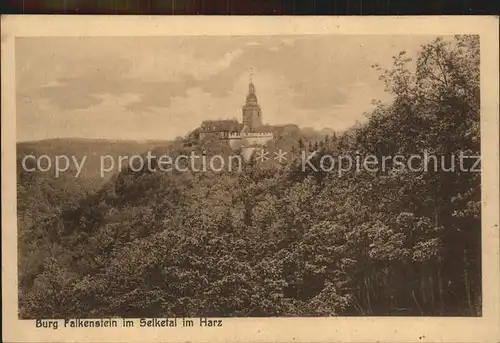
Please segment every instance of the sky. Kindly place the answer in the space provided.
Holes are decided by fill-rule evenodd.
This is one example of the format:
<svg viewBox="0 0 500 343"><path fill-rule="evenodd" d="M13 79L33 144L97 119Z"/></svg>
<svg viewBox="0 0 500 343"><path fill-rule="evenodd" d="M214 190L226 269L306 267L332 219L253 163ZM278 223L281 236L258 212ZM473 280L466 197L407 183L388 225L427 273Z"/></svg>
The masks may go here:
<svg viewBox="0 0 500 343"><path fill-rule="evenodd" d="M149 139L173 139L178 136L184 136L207 119L241 119L241 109L245 100L251 73L262 110L263 122L272 125L296 124L302 127L327 128L342 131L366 118L365 113L373 108L372 100L390 101L390 95L386 93L378 72L370 66L376 63L383 67L390 67L393 57L403 50L415 57L421 45L431 42L435 37L412 35L379 36L331 35L295 35L291 36L204 36L150 37L24 37L16 39L16 83L17 141L26 141L62 137L73 137L140 140Z"/></svg>

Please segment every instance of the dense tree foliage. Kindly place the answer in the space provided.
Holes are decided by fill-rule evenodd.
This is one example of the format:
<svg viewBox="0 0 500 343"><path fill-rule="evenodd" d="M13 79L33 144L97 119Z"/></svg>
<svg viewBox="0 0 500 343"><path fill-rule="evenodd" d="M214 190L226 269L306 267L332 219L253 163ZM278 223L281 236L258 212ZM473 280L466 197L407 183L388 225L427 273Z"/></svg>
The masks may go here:
<svg viewBox="0 0 500 343"><path fill-rule="evenodd" d="M378 105L366 122L340 135L329 135L317 141L292 139L284 131L274 144L296 156L285 164L249 162L243 166L242 172L134 172L126 170L115 176L96 192L64 204L59 211L49 211L31 224L21 237L20 309L22 317L179 316L295 316L374 315L481 315L481 256L480 173L447 171L437 168L418 173L391 164L386 171L351 170L341 174L302 169L298 150L309 149L317 152L311 163L318 165L323 155L370 154L380 157L432 153L442 156L479 153L479 41L477 36L459 36L450 42L439 39L422 47L413 71L405 52L395 56L392 68L381 71L381 77L394 98L391 103ZM226 145L215 142L200 142L192 135L163 150L172 155L196 150L211 153L230 153ZM30 198L20 188L20 210Z"/></svg>

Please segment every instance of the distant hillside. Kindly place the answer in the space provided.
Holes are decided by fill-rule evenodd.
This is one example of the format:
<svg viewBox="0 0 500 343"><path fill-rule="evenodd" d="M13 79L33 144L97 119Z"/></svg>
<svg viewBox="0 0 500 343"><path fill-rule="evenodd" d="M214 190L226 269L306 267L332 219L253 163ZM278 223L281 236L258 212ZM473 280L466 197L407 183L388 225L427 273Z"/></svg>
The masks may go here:
<svg viewBox="0 0 500 343"><path fill-rule="evenodd" d="M291 151L292 147L299 148L299 143L301 140L304 145L312 144L311 145L325 141L325 139L329 140L337 134L333 129L326 129L318 130L309 127L301 128L296 125L288 124L289 125L278 126L274 126L274 131L276 135L275 141L277 146L275 147Z"/></svg>
<svg viewBox="0 0 500 343"><path fill-rule="evenodd" d="M301 131L304 136L309 137L312 139L320 137L324 138L326 135L331 136L335 134L336 134L340 133L330 128L324 128L320 130L315 129L311 127L303 127L305 128L301 128Z"/></svg>
<svg viewBox="0 0 500 343"><path fill-rule="evenodd" d="M112 176L118 174L120 168L118 164L119 158L123 156L124 164L128 163L128 158L135 155L142 155L150 151L157 156L164 154L184 154L188 155L193 151L200 154L204 151L212 155L217 154L228 155L234 153L225 141L216 139L200 140L195 130L185 138L179 138L173 141L148 140L144 141L75 138L60 138L37 141L21 142L17 144L18 194L18 216L22 227L31 226L42 213L55 213L62 203L74 202L102 188ZM275 136L274 141L268 144L267 149L271 151L279 149L298 152L303 149L307 149L334 136L334 131L330 129L316 130L312 128L301 128L293 124L276 126L265 125L262 129L273 132ZM23 170L22 163L23 158L29 155L39 157L43 155L50 156L52 163L52 169L46 172ZM69 169L56 177L54 166L54 160L56 156L67 156L70 160L74 157L80 165L85 155L85 162L77 178L77 166L71 160ZM116 161L113 170L101 176L101 157L109 156L106 161ZM35 166L33 160L28 160L31 169Z"/></svg>
<svg viewBox="0 0 500 343"><path fill-rule="evenodd" d="M37 141L23 142L17 143L17 176L18 198L18 216L21 227L30 226L42 214L57 212L60 206L66 202L75 201L97 190L105 184L113 174L117 173L118 165L114 170L101 177L100 172L101 156L112 156L116 162L119 156L130 156L143 153L160 146L166 146L171 143L167 141L145 141L141 142L135 141L74 138L59 138ZM69 170L56 177L54 167L47 172L23 170L22 162L24 157L29 155L37 157L44 155L50 156L53 165L56 156L66 156L71 160L73 156L80 163L85 155L86 159L78 178L75 177L77 167L71 162ZM30 159L26 163L30 169L34 167L34 161Z"/></svg>
<svg viewBox="0 0 500 343"><path fill-rule="evenodd" d="M59 138L57 139L52 139L36 141L22 142L17 144L17 154L18 158L22 158L27 155L31 155L40 156L44 154L54 157L60 155L64 155L69 157L74 156L79 160L86 156L85 168L82 171L81 178L92 178L100 175L100 166L101 156L111 155L116 159L120 156L130 156L143 153L154 148L170 144L170 141L149 140L145 141L119 140L94 139L78 138Z"/></svg>

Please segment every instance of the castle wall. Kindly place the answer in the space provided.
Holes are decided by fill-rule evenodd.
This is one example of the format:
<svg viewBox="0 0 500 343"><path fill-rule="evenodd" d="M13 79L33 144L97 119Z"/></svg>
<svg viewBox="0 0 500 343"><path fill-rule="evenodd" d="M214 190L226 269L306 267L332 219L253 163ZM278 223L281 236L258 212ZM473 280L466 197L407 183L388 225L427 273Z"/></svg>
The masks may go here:
<svg viewBox="0 0 500 343"><path fill-rule="evenodd" d="M229 146L234 150L241 148L243 144L240 137L239 138L239 134L238 136L234 137L236 136L231 137L228 139L229 143Z"/></svg>
<svg viewBox="0 0 500 343"><path fill-rule="evenodd" d="M268 142L273 139L273 135L271 134L258 134L256 135L247 135L244 137L242 137L243 144L246 146L259 145L263 146L264 145Z"/></svg>
<svg viewBox="0 0 500 343"><path fill-rule="evenodd" d="M263 146L274 138L273 133L242 133L240 134L231 134L229 137L229 144L232 149L238 149L242 147Z"/></svg>
<svg viewBox="0 0 500 343"><path fill-rule="evenodd" d="M199 135L200 139L204 139L208 137L217 137L223 139L229 139L229 137L240 134L238 132L220 131L212 131L210 132L200 132Z"/></svg>

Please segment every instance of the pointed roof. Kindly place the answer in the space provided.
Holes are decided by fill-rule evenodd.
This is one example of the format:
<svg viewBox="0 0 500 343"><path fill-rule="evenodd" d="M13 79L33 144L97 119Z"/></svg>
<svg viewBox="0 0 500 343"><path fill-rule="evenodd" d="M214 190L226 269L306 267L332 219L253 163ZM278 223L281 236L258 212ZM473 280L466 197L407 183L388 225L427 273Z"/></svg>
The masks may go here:
<svg viewBox="0 0 500 343"><path fill-rule="evenodd" d="M242 126L242 124L238 123L238 121L234 119L230 119L232 120L206 120L202 122L201 126L201 130L204 132L218 132L222 131L237 132L241 130Z"/></svg>
<svg viewBox="0 0 500 343"><path fill-rule="evenodd" d="M258 100L255 91L255 86L252 81L249 84L249 91L246 100L247 105L250 104L258 104Z"/></svg>

